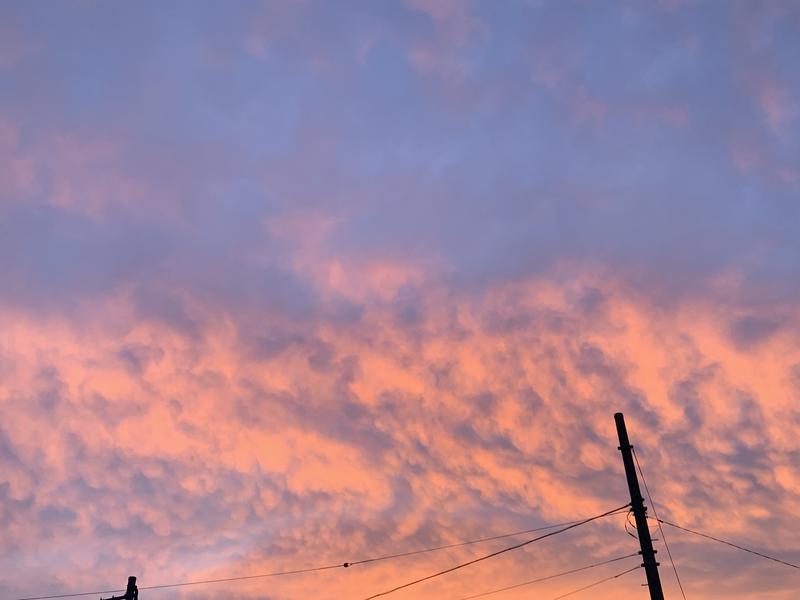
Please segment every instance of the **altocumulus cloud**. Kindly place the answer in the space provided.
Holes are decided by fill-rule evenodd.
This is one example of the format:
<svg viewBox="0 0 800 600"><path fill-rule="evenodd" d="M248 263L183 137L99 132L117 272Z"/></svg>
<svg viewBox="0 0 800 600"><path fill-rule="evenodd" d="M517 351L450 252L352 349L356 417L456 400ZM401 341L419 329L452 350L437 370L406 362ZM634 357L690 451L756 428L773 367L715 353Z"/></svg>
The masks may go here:
<svg viewBox="0 0 800 600"><path fill-rule="evenodd" d="M0 63L5 89L0 102L0 594L114 588L133 572L146 584L336 563L595 514L626 499L610 414L625 411L661 511L671 519L799 559L792 524L800 508L798 298L798 92L794 8L742 3L591 7L415 1L357 7L318 3L181 4L4 6ZM564 564L633 551L620 517L422 587L415 598L457 597L562 569ZM150 593L173 597L352 598L475 555L463 547L427 557L294 578ZM693 597L791 597L796 575L672 533L673 549ZM597 598L618 598L639 588L635 577L598 589Z"/></svg>

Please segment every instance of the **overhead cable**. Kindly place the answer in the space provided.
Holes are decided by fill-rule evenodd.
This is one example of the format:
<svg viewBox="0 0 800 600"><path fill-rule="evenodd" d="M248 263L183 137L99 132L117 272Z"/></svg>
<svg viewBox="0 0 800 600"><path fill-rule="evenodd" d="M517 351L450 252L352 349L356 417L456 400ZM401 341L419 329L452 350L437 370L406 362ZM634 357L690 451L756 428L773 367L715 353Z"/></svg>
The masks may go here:
<svg viewBox="0 0 800 600"><path fill-rule="evenodd" d="M622 560L639 556L638 552L602 561L554 574L526 581L516 584L461 598L458 600L471 600L488 596L533 584L542 582L594 568Z"/></svg>
<svg viewBox="0 0 800 600"><path fill-rule="evenodd" d="M792 563L786 561L734 543L697 531L679 525L662 519L657 519L659 523L662 523L689 533L709 539L735 548L761 557L773 561L796 569L800 569L800 565Z"/></svg>
<svg viewBox="0 0 800 600"><path fill-rule="evenodd" d="M670 550L669 546L656 510L655 504L650 493L648 486L638 459L638 457L634 447L632 449L637 468L642 479L648 499L654 515L658 523L659 530L675 575L683 600L686 600L686 595Z"/></svg>
<svg viewBox="0 0 800 600"><path fill-rule="evenodd" d="M150 586L139 586L138 590L150 590L209 584L301 574L349 567L374 562L387 560L491 541L502 539L555 528L581 524L586 520L579 520L559 523L482 538L461 541L454 543L400 553L368 558L347 562L300 569L241 576L154 585ZM123 589L112 589L86 592L17 598L13 600L54 600L64 598L73 598L85 596L95 596L105 594L112 594L126 591ZM603 516L609 516L616 513L609 513Z"/></svg>
<svg viewBox="0 0 800 600"><path fill-rule="evenodd" d="M582 522L582 520L571 521L559 523L503 534L464 541L422 549L370 558L354 561L346 563L341 566L351 566L392 559L459 547L517 536L577 524ZM608 516L618 513L610 513Z"/></svg>
<svg viewBox="0 0 800 600"><path fill-rule="evenodd" d="M636 566L612 576L599 580L587 585L550 599L553 600L560 600L567 597L616 579L643 567L643 565L638 565Z"/></svg>
<svg viewBox="0 0 800 600"><path fill-rule="evenodd" d="M294 570L283 571L261 574L214 579L185 582L147 586L138 586L138 590L150 590L217 583L262 578L299 574L332 569L344 567L340 564L330 565ZM121 589L109 590L56 595L19 598L14 600L46 600L112 593L125 592L122 588Z"/></svg>
<svg viewBox="0 0 800 600"><path fill-rule="evenodd" d="M368 596L363 600L372 600L412 586L423 582L455 571L477 563L520 548L549 537L562 533L590 522L616 513L628 507L629 502L621 506L562 528L508 547L437 572L381 592Z"/></svg>

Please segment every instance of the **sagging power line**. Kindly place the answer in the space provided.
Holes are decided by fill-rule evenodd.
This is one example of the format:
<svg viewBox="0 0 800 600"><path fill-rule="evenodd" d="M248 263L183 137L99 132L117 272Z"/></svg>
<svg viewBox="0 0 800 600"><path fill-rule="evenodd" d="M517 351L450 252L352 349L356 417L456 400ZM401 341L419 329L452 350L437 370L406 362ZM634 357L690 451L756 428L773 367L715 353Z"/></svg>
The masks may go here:
<svg viewBox="0 0 800 600"><path fill-rule="evenodd" d="M656 519L659 523L664 524L683 531L724 544L729 546L758 556L796 569L800 569L800 565L792 563L740 545L714 536L685 527L663 519Z"/></svg>
<svg viewBox="0 0 800 600"><path fill-rule="evenodd" d="M611 576L599 580L579 588L553 598L550 600L561 600L567 597L616 579L633 572L643 567L643 565L638 565L631 568Z"/></svg>
<svg viewBox="0 0 800 600"><path fill-rule="evenodd" d="M584 566L537 578L500 588L460 598L457 600L472 600L527 586L551 580L602 566L623 560L639 556L638 552L605 560Z"/></svg>
<svg viewBox="0 0 800 600"><path fill-rule="evenodd" d="M466 567L495 557L500 555L526 546L538 541L557 535L595 520L615 514L628 509L629 503L568 526L505 548L437 572L395 587L385 591L374 594L363 599L366 600L372 600L379 597L388 595L397 591L402 590L437 577L445 575Z"/></svg>
<svg viewBox="0 0 800 600"><path fill-rule="evenodd" d="M341 566L354 566L374 562L399 558L448 549L514 537L531 533L577 524L582 522L582 520L571 521L548 525L515 532L470 540L428 548L386 555L373 558L369 558L345 563ZM612 516L617 513L612 513L606 516Z"/></svg>
<svg viewBox="0 0 800 600"><path fill-rule="evenodd" d="M249 575L161 584L146 586L140 586L138 590L152 590L240 581L302 574L351 567L380 561L384 561L483 543L543 531L582 524L587 519L582 519L546 525L491 536L465 540L448 544L430 547L392 554L383 555L340 563L297 569ZM63 594L32 596L16 598L12 600L51 600L118 593L127 591L122 589L114 589ZM603 516L612 516L619 513L612 513Z"/></svg>

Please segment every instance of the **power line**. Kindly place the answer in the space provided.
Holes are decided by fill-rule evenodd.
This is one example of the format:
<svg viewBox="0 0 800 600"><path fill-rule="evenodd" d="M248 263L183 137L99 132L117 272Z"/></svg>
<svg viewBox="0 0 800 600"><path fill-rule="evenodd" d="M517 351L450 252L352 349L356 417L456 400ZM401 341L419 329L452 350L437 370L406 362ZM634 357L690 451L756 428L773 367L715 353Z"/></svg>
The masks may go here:
<svg viewBox="0 0 800 600"><path fill-rule="evenodd" d="M661 519L657 519L659 522L687 532L727 545L738 549L761 557L796 569L800 569L800 565L794 564L775 557L771 556L765 554L719 538L681 526L671 522Z"/></svg>
<svg viewBox="0 0 800 600"><path fill-rule="evenodd" d="M228 582L299 574L342 568L374 562L398 558L491 541L561 527L582 524L584 520L580 520L553 524L504 534L463 541L406 552L363 559L354 561L301 569L215 579L163 584L148 586L139 586L139 590L150 590ZM111 594L126 591L121 589L115 589L75 593L17 598L13 600L50 600L107 594ZM610 516L617 513L613 512L603 516Z"/></svg>
<svg viewBox="0 0 800 600"><path fill-rule="evenodd" d="M458 600L471 600L518 588L572 574L622 560L638 556L638 552L610 559L562 572L538 578L501 588L461 598Z"/></svg>
<svg viewBox="0 0 800 600"><path fill-rule="evenodd" d="M636 566L612 576L596 581L590 584L558 596L550 600L559 600L594 587L612 580L616 579L643 567L643 565L638 565Z"/></svg>
<svg viewBox="0 0 800 600"><path fill-rule="evenodd" d="M119 592L126 592L122 589L115 589L113 590L103 590L99 591L64 594L47 596L27 597L14 599L17 600L43 600L61 598L65 598L78 597L92 595L111 594Z"/></svg>
<svg viewBox="0 0 800 600"><path fill-rule="evenodd" d="M656 507L651 495L643 473L642 469L638 460L638 456L634 447L632 449L637 468L642 479L649 502L653 510L654 517L656 518L660 532L678 584L683 600L686 600L686 596L674 561L665 535L656 511Z"/></svg>
<svg viewBox="0 0 800 600"><path fill-rule="evenodd" d="M175 583L146 586L139 586L138 590L148 590L169 588L198 585L254 579L299 574L333 569L343 567L342 563L317 567L244 576ZM126 590L118 589L110 590L65 594L19 598L14 600L45 600L111 593L122 592Z"/></svg>
<svg viewBox="0 0 800 600"><path fill-rule="evenodd" d="M575 520L540 527L487 537L464 541L428 548L400 553L371 558L346 563L342 566L352 566L414 555L475 544L485 542L497 540L566 526L582 523L582 520ZM604 516L611 516L620 512L616 511Z"/></svg>
<svg viewBox="0 0 800 600"><path fill-rule="evenodd" d="M573 524L537 537L483 556L477 558L409 582L385 591L374 594L363 600L372 600L412 586L420 583L452 572L510 551L515 550L535 542L564 532L568 530L618 512L630 505L626 504L598 515L583 520Z"/></svg>

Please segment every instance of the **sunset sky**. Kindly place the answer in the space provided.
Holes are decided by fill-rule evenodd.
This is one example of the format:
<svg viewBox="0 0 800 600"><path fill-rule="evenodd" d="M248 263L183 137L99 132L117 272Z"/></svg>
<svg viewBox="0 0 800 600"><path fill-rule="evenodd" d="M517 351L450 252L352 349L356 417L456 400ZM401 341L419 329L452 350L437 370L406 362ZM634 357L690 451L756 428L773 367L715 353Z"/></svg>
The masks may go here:
<svg viewBox="0 0 800 600"><path fill-rule="evenodd" d="M0 599L118 589L134 574L141 587L323 566L501 534L597 515L629 501L612 414L622 410L660 516L797 564L800 557L800 2L511 0L3 1L0 5ZM272 578L139 592L141 600L356 600L526 539L520 536L352 567ZM638 551L621 513L386 597L398 600L454 600ZM688 599L790 600L800 587L800 571L669 528L665 531ZM548 599L638 565L632 558L489 597L501 600ZM644 572L639 569L574 598L647 600ZM659 533L654 532L667 599L681 598Z"/></svg>

